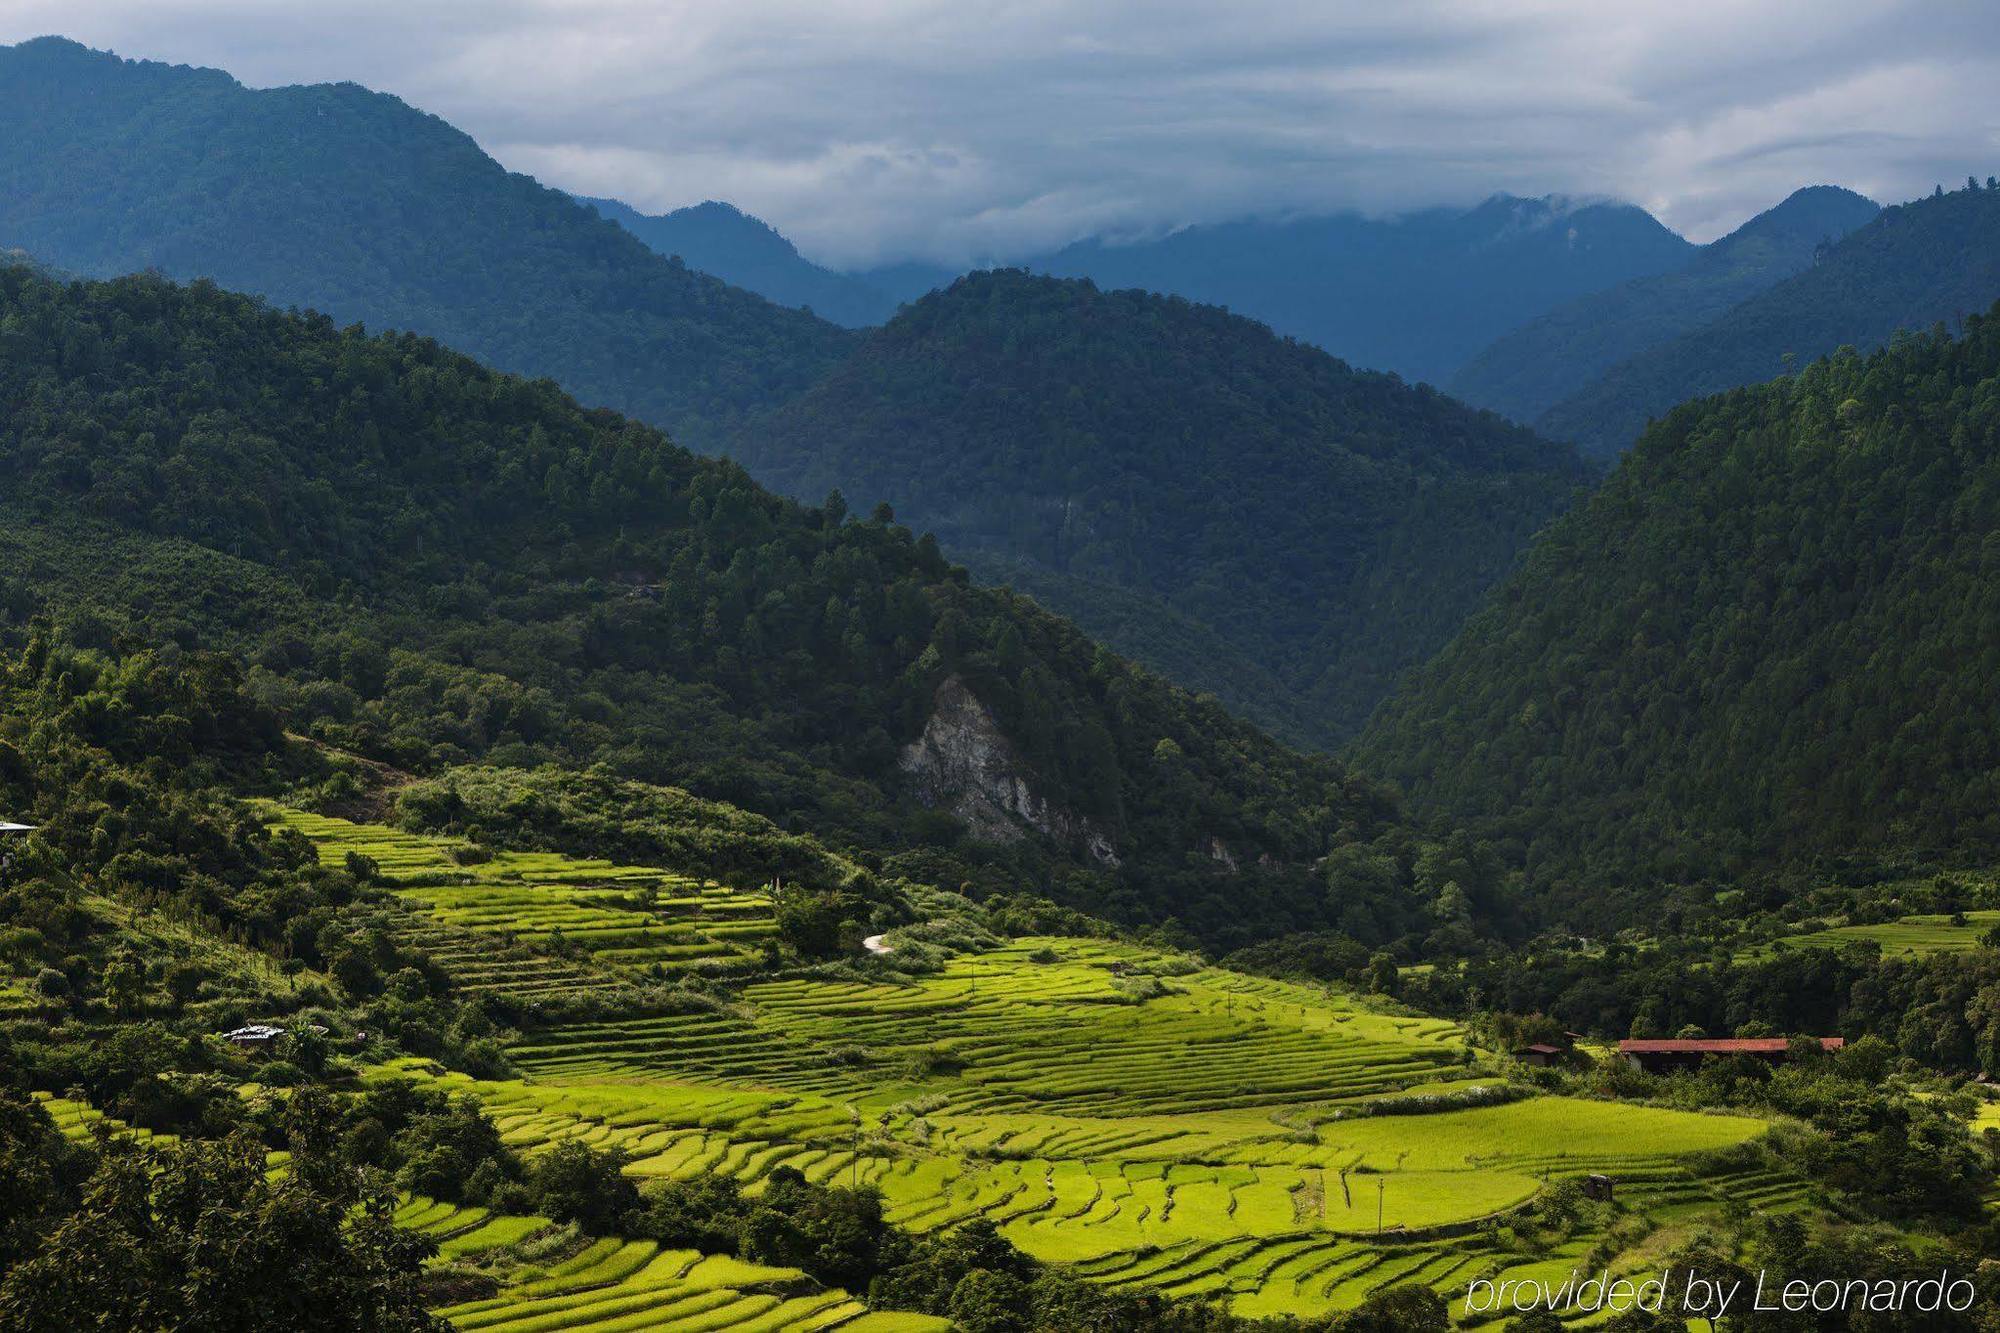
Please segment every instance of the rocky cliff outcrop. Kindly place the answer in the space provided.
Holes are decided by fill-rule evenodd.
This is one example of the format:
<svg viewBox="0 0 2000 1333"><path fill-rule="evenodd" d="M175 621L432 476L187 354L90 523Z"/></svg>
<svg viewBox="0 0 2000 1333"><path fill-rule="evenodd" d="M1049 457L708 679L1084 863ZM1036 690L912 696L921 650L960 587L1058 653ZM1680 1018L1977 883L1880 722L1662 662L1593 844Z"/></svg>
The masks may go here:
<svg viewBox="0 0 2000 1333"><path fill-rule="evenodd" d="M902 751L898 764L912 779L919 799L929 806L945 808L966 821L975 836L994 841L1017 841L1031 830L1083 847L1096 861L1115 866L1120 861L1109 839L1087 819L1052 804L1033 789L1013 747L988 710L957 675L946 678L936 690L932 712L921 736Z"/></svg>

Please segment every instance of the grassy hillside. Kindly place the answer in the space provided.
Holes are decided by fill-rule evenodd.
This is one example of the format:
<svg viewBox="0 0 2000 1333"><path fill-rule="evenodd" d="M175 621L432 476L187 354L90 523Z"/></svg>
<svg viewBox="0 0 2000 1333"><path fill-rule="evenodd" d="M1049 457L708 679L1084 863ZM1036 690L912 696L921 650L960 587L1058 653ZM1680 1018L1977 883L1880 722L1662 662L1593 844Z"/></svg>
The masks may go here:
<svg viewBox="0 0 2000 1333"><path fill-rule="evenodd" d="M1632 444L1647 423L1683 401L1772 378L1847 345L1868 352L1900 330L1922 330L1984 310L2000 297L2000 189L1973 186L1886 209L1872 222L1856 230L1805 270L1679 336L1623 362L1550 407L1533 424L1552 438L1574 441L1587 453L1610 456Z"/></svg>
<svg viewBox="0 0 2000 1333"><path fill-rule="evenodd" d="M671 262L586 206L497 165L466 134L393 98L350 84L251 90L218 71L127 61L54 38L0 49L0 115L12 128L0 147L0 248L17 248L80 275L107 276L151 268L181 279L202 277L288 305L313 307L339 320L418 330L504 369L556 379L587 402L621 409L699 439L702 428L798 389L846 348L842 330Z"/></svg>
<svg viewBox="0 0 2000 1333"><path fill-rule="evenodd" d="M880 496L980 572L1010 577L1115 646L1189 684L1199 684L1290 739L1324 747L1354 730L1401 669L1439 647L1534 530L1560 509L1586 474L1570 452L1390 376L1364 373L1213 307L1001 270L972 276L908 309L806 395L745 427L731 450L754 474L795 495ZM1256 667L1237 671L1207 650L1212 639L1227 641Z"/></svg>
<svg viewBox="0 0 2000 1333"><path fill-rule="evenodd" d="M1453 395L1521 422L1532 422L1557 403L1621 363L1638 357L1720 316L1734 306L1811 265L1823 249L1874 218L1880 207L1862 196L1833 186L1803 188L1733 232L1696 251L1684 266L1629 281L1579 298L1508 332L1457 370L1446 386Z"/></svg>
<svg viewBox="0 0 2000 1333"><path fill-rule="evenodd" d="M1847 352L1773 383L1682 406L1650 429L1599 493L1551 527L1455 642L1386 703L1355 751L1359 761L1399 780L1421 805L1517 840L1532 874L1545 883L1620 886L1624 911L1643 912L1648 878L1691 879L1757 866L1804 866L1835 855L1991 857L2000 843L1993 786L2000 736L1993 698L1996 551L2000 551L2000 321L1974 316L1961 339L1914 337L1865 357ZM1991 209L1986 193L1956 207Z"/></svg>

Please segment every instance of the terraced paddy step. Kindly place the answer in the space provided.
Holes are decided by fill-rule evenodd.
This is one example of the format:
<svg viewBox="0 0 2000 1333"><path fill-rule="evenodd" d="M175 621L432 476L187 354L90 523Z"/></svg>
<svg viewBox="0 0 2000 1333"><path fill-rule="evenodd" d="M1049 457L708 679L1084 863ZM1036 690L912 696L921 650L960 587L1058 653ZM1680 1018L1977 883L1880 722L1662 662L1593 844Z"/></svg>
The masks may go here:
<svg viewBox="0 0 2000 1333"><path fill-rule="evenodd" d="M1464 1051L1439 1037L1453 1025L1337 1010L1303 988L1243 990L1236 976L1209 969L1169 980L1174 993L1135 1005L1118 988L1121 972L1144 957L1112 946L1085 949L1068 940L1071 956L1056 964L1024 964L1046 941L1023 941L1004 951L953 961L943 974L903 986L785 981L748 985L743 996L757 1011L759 1023L835 1046L856 1046L897 1058L940 1053L960 1070L955 1108L980 1112L1031 1111L1086 1115L1137 1115L1149 1112L1217 1110L1386 1095L1450 1072Z"/></svg>
<svg viewBox="0 0 2000 1333"><path fill-rule="evenodd" d="M870 1312L863 1302L839 1288L824 1288L797 1271L683 1250L661 1251L646 1242L600 1242L545 1277L502 1290L496 1297L450 1307L440 1312L459 1329L512 1333L548 1333L552 1330L584 1329L596 1333L625 1333L632 1330L725 1330L729 1333L773 1333L840 1328L863 1333L930 1333L948 1328L946 1321L893 1312Z"/></svg>
<svg viewBox="0 0 2000 1333"><path fill-rule="evenodd" d="M293 830L310 840L322 864L344 867L350 854L367 857L411 910L453 933L542 949L576 947L604 964L631 972L734 971L760 957L762 942L776 934L769 896L760 890L737 890L664 869L537 852L493 851L456 839L360 823L267 803L261 807L272 827ZM489 983L498 986L536 985L524 994L559 992L565 974L557 968L538 980L511 976ZM480 960L460 953L475 988Z"/></svg>
<svg viewBox="0 0 2000 1333"><path fill-rule="evenodd" d="M1753 1169L1704 1177L1698 1182L1710 1197L1725 1202L1739 1202L1758 1212L1787 1212L1805 1206L1810 1196L1810 1185L1805 1179L1788 1170L1770 1169Z"/></svg>
<svg viewBox="0 0 2000 1333"><path fill-rule="evenodd" d="M824 1048L721 1011L700 1011L688 1014L541 1028L508 1049L509 1058L520 1068L540 1079L581 1080L655 1075L687 1080L705 1080L828 1093L864 1086Z"/></svg>
<svg viewBox="0 0 2000 1333"><path fill-rule="evenodd" d="M565 997L616 990L626 979L507 943L502 937L475 932L440 921L406 905L394 918L397 938L425 953L445 971L456 991L469 995L494 994L521 999Z"/></svg>
<svg viewBox="0 0 2000 1333"><path fill-rule="evenodd" d="M626 1151L636 1175L681 1179L722 1173L754 1189L779 1164L834 1183L864 1181L883 1191L889 1221L923 1231L985 1217L1031 1255L1068 1264L1093 1281L1224 1298L1246 1311L1344 1309L1385 1283L1415 1279L1445 1290L1462 1285L1472 1264L1492 1264L1472 1229L1477 1220L1533 1198L1539 1179L1488 1164L1531 1134L1566 1133L1578 1148L1606 1147L1605 1165L1652 1175L1631 1185L1633 1205L1648 1188L1664 1199L1703 1196L1667 1154L1620 1153L1624 1130L1682 1150L1739 1140L1760 1130L1758 1122L1551 1098L1420 1116L1377 1117L1323 1124L1311 1143L1298 1142L1267 1116L1235 1112L1156 1118L1144 1141L1241 1153L1241 1162L1034 1156L995 1158L925 1150L918 1139L945 1146L1035 1141L1032 1118L898 1111L869 1117L860 1157L849 1150L856 1127L852 1104L807 1093L764 1091L707 1083L587 1083L478 1085L508 1142L531 1154L566 1138ZM1129 1122L1055 1119L1038 1141L1103 1142L1103 1131ZM1324 1210L1301 1219L1295 1191L1318 1184ZM1321 1166L1255 1160L1303 1153ZM1561 1159L1572 1169L1593 1164L1571 1152ZM1373 1234L1378 1205L1388 1236ZM1346 1192L1338 1181L1341 1164L1350 1165ZM1423 1229L1441 1225L1448 1231L1428 1240ZM1376 1171L1351 1167L1380 1160Z"/></svg>
<svg viewBox="0 0 2000 1333"><path fill-rule="evenodd" d="M72 1141L89 1143L101 1133L114 1140L142 1145L170 1145L178 1142L176 1136L156 1133L144 1127L131 1125L108 1116L86 1102L37 1090L31 1097L50 1117L59 1132Z"/></svg>

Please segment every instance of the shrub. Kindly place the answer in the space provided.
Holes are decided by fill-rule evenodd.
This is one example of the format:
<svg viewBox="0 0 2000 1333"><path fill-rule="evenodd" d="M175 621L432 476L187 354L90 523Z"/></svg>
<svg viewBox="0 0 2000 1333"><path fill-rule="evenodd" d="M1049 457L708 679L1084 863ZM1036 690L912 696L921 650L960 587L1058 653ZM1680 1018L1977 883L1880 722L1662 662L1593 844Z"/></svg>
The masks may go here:
<svg viewBox="0 0 2000 1333"><path fill-rule="evenodd" d="M620 1229L633 1237L653 1241L665 1248L695 1248L707 1253L738 1253L741 1225L750 1208L735 1181L712 1173L690 1180L663 1181L645 1190L640 1207L625 1216Z"/></svg>
<svg viewBox="0 0 2000 1333"><path fill-rule="evenodd" d="M536 1159L529 1173L528 1188L539 1210L557 1222L574 1222L593 1235L615 1232L620 1221L641 1202L636 1187L622 1172L628 1158L621 1150L596 1151L584 1144L572 1141L561 1143Z"/></svg>
<svg viewBox="0 0 2000 1333"><path fill-rule="evenodd" d="M308 1081L307 1076L296 1065L284 1060L272 1060L258 1069L256 1081L266 1086L281 1088L297 1086Z"/></svg>

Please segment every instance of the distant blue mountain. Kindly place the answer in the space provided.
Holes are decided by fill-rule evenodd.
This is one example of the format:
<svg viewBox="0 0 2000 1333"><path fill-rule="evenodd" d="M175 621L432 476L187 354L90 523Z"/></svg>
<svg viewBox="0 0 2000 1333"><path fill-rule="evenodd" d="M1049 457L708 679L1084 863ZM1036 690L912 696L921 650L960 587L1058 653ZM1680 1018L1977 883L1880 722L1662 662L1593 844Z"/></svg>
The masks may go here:
<svg viewBox="0 0 2000 1333"><path fill-rule="evenodd" d="M2000 301L2000 188L1967 188L1883 209L1864 225L1814 252L1803 268L1700 323L1629 356L1573 391L1535 418L1536 428L1553 438L1574 442L1588 454L1611 457L1630 446L1651 419L1662 417L1678 404L1779 376L1848 345L1866 353L1889 342L1899 332L1952 326Z"/></svg>
<svg viewBox="0 0 2000 1333"><path fill-rule="evenodd" d="M799 392L851 348L850 333L668 260L566 195L504 169L463 132L392 97L350 84L248 89L224 72L133 61L50 37L0 49L0 250L19 248L52 266L95 278L151 268L183 281L198 278L340 319L425 333L503 369L553 378L583 399L669 426L688 444L749 409Z"/></svg>
<svg viewBox="0 0 2000 1333"><path fill-rule="evenodd" d="M941 291L973 269L935 264L922 261L903 261L858 272L854 275L903 304L911 303L934 291Z"/></svg>
<svg viewBox="0 0 2000 1333"><path fill-rule="evenodd" d="M790 241L763 221L726 203L710 201L661 215L647 215L617 200L578 196L581 201L624 228L661 256L679 256L688 266L758 294L778 305L809 309L821 318L852 328L880 324L893 315L901 299L864 278L833 272L802 257Z"/></svg>
<svg viewBox="0 0 2000 1333"><path fill-rule="evenodd" d="M1698 250L1686 265L1669 272L1641 277L1570 302L1506 334L1462 367L1446 387L1456 396L1527 423L1621 363L1667 343L1810 266L1825 247L1873 220L1881 210L1874 201L1835 186L1803 188L1726 236Z"/></svg>
<svg viewBox="0 0 2000 1333"><path fill-rule="evenodd" d="M1353 214L1274 221L1250 220L1187 228L1156 239L1130 243L1091 239L1018 264L1034 272L1089 278L1106 290L1136 288L1226 307L1359 365L1441 385L1469 358L1500 335L1574 298L1685 264L1697 249L1639 208L1624 204L1496 196L1472 209L1439 208L1382 220ZM855 275L905 302L947 282L954 273L923 264L905 264Z"/></svg>

